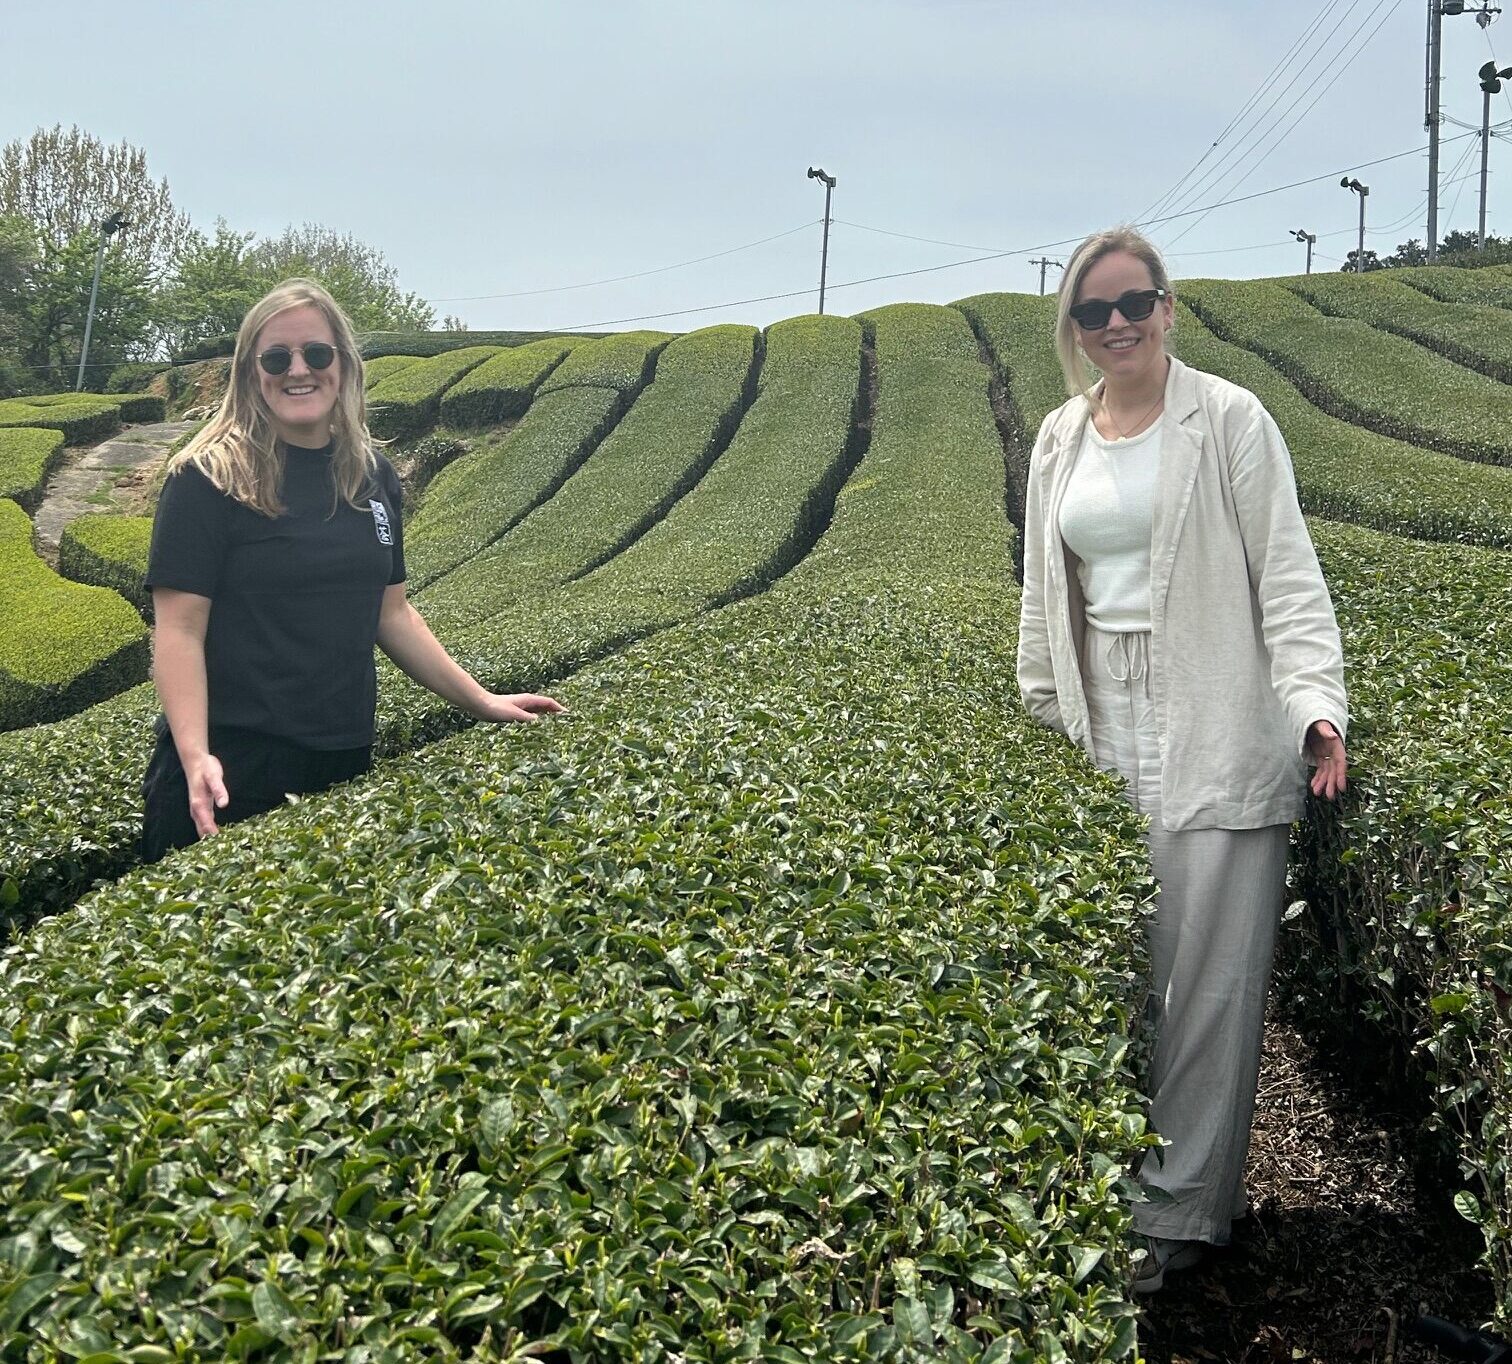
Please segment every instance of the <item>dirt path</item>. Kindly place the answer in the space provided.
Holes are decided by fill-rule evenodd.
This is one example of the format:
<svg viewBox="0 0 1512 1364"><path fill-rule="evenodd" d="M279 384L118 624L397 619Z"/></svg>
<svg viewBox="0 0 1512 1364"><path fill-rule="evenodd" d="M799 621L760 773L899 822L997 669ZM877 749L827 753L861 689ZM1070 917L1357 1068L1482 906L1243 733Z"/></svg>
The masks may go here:
<svg viewBox="0 0 1512 1364"><path fill-rule="evenodd" d="M1273 1011L1267 1031L1247 1182L1254 1214L1235 1225L1234 1244L1204 1267L1176 1277L1149 1302L1139 1333L1147 1364L1428 1364L1444 1358L1409 1337L1406 1324L1423 1311L1469 1324L1491 1313L1490 1284L1473 1266L1480 1235L1447 1210L1447 1191L1425 1185L1414 1161L1417 1120L1349 1078L1359 1073L1360 1059L1330 1054Z"/></svg>
<svg viewBox="0 0 1512 1364"><path fill-rule="evenodd" d="M105 442L85 450L71 452L49 480L34 519L38 551L55 564L59 542L66 525L80 514L104 510L139 511L140 492L147 486L170 445L197 424L186 420L131 426Z"/></svg>

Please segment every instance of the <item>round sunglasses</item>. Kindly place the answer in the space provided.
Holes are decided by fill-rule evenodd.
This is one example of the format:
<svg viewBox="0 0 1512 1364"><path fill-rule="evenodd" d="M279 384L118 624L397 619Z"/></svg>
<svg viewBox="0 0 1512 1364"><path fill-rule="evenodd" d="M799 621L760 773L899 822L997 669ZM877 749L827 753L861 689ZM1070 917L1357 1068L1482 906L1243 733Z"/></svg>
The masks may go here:
<svg viewBox="0 0 1512 1364"><path fill-rule="evenodd" d="M293 349L283 345L272 346L257 355L258 362L265 373L274 376L285 374L291 367L295 349L301 353L308 368L312 370L324 370L330 366L338 353L337 348L327 343L313 342Z"/></svg>
<svg viewBox="0 0 1512 1364"><path fill-rule="evenodd" d="M1164 288L1127 291L1111 302L1099 299L1089 299L1071 306L1068 310L1069 315L1083 331L1096 331L1107 327L1115 308L1129 322L1143 321L1152 315L1158 301L1168 296Z"/></svg>

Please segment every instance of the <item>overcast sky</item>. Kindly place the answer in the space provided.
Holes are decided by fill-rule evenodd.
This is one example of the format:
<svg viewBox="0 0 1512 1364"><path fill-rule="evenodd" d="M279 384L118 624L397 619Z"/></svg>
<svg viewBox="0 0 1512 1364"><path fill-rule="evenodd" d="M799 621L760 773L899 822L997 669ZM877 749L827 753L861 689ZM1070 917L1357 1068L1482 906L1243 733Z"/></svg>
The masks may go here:
<svg viewBox="0 0 1512 1364"><path fill-rule="evenodd" d="M824 193L808 166L836 175L826 311L848 313L899 300L948 301L984 290L1037 290L1033 255L1064 259L1069 242L1117 220L1144 218L1206 152L1209 159L1163 211L1178 211L1318 177L1310 184L1152 227L1177 276L1256 276L1300 271L1304 253L1290 229L1317 232L1315 268L1336 270L1353 243L1359 200L1337 182L1346 170L1369 185L1367 243L1383 253L1425 229L1424 0L1123 0L556 0L323 0L315 2L0 0L7 74L0 86L0 142L58 122L139 146L196 225L274 234L304 220L351 232L385 252L402 282L476 329L636 325L684 330L718 321L768 322L816 308ZM1494 55L1512 65L1512 19L1482 28L1468 15L1444 20L1444 112L1478 129L1482 102L1475 71ZM1474 230L1478 203L1479 138L1446 121L1440 226ZM1512 142L1492 140L1490 230L1512 232ZM705 262L611 284L594 282L685 262L788 234ZM1215 150L1212 145L1295 47L1294 58ZM1492 120L1512 121L1512 95L1495 99ZM932 271L986 251L1023 253Z"/></svg>

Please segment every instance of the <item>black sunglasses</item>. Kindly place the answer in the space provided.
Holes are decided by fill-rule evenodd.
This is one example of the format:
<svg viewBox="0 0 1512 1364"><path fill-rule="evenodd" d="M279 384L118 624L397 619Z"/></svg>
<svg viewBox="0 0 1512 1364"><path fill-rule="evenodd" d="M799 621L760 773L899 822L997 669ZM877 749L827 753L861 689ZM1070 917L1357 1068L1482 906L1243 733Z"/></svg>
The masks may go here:
<svg viewBox="0 0 1512 1364"><path fill-rule="evenodd" d="M1114 308L1129 322L1144 321L1152 314L1158 301L1167 297L1167 290L1159 288L1126 291L1114 302L1097 299L1086 300L1070 307L1068 313L1081 329L1087 331L1101 330L1107 326Z"/></svg>
<svg viewBox="0 0 1512 1364"><path fill-rule="evenodd" d="M337 348L327 343L314 342L292 349L282 345L274 345L256 356L263 371L272 376L282 375L291 368L294 350L298 350L302 355L307 366L312 370L324 370L332 364L338 352Z"/></svg>

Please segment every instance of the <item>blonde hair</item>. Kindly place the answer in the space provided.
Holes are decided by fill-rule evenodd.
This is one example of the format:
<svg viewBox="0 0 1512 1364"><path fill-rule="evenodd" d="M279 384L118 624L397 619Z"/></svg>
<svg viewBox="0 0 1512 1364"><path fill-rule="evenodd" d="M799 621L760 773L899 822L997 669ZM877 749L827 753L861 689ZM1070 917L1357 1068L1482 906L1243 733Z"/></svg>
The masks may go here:
<svg viewBox="0 0 1512 1364"><path fill-rule="evenodd" d="M1122 225L1089 236L1075 250L1065 268L1060 283L1055 331L1055 347L1068 392L1072 396L1082 395L1094 408L1100 404L1092 391L1095 382L1089 365L1078 343L1075 324L1069 311L1075 302L1085 274L1098 261L1110 254L1121 251L1134 256L1147 266L1154 287L1166 290L1168 296L1173 296L1170 278L1158 248L1133 226Z"/></svg>
<svg viewBox="0 0 1512 1364"><path fill-rule="evenodd" d="M285 511L281 496L284 461L274 423L261 393L255 352L258 335L272 318L295 307L309 306L321 311L330 327L340 361L340 380L331 422L333 479L336 499L360 507L360 496L369 490L377 467L373 440L367 428L362 363L352 324L330 294L312 279L292 278L276 286L248 311L238 330L228 387L218 411L168 465L168 474L192 463L222 492L270 518Z"/></svg>

